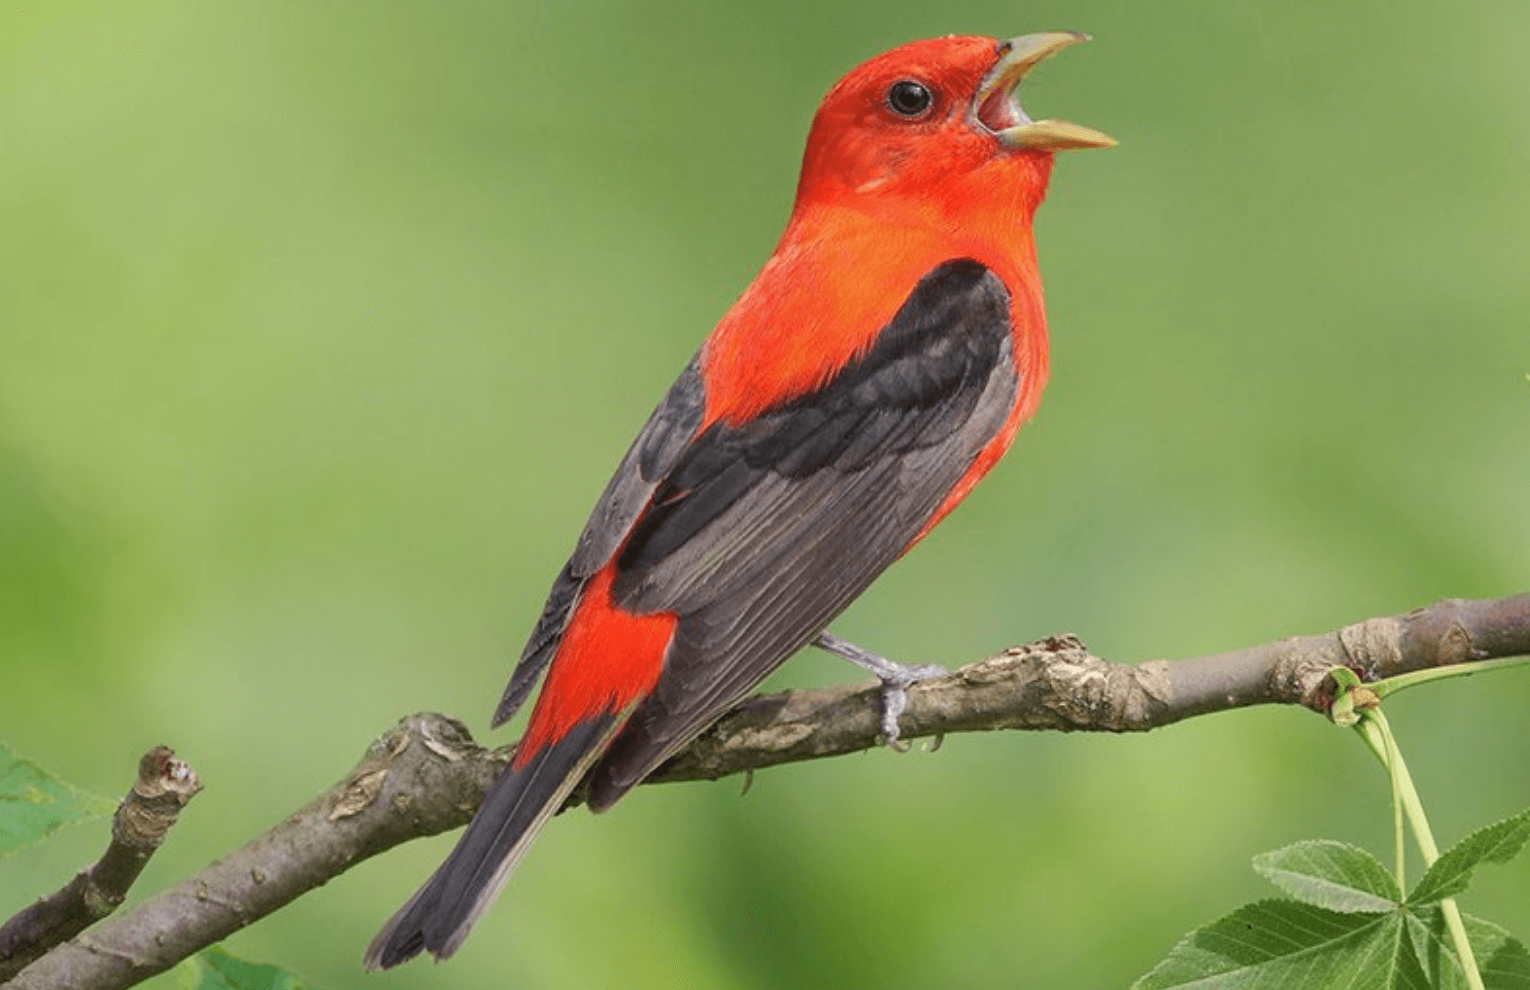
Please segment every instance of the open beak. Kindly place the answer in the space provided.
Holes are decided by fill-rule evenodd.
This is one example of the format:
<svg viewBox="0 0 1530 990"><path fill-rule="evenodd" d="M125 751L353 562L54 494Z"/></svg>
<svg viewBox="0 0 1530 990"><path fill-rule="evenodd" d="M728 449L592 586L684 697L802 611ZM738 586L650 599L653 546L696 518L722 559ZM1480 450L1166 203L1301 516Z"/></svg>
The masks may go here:
<svg viewBox="0 0 1530 990"><path fill-rule="evenodd" d="M977 124L995 135L1004 146L1013 149L1052 151L1086 148L1107 148L1118 144L1113 138L1099 131L1065 120L1031 120L1022 109L1018 96L1019 85L1035 65L1065 48L1088 39L1087 35L1074 32L1045 32L1017 37L1001 43L1000 57L980 85L971 105L971 113Z"/></svg>

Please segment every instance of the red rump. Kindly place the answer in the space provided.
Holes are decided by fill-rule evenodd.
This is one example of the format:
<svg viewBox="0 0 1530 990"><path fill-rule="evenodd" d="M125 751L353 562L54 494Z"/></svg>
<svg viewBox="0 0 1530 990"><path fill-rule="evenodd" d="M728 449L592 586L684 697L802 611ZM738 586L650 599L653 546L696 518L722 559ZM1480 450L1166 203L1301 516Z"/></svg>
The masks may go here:
<svg viewBox="0 0 1530 990"><path fill-rule="evenodd" d="M590 578L560 643L512 765L516 770L524 766L538 751L561 740L574 726L593 717L619 712L648 694L662 673L664 657L678 620L673 614L633 615L611 604L610 593L614 564L609 564Z"/></svg>

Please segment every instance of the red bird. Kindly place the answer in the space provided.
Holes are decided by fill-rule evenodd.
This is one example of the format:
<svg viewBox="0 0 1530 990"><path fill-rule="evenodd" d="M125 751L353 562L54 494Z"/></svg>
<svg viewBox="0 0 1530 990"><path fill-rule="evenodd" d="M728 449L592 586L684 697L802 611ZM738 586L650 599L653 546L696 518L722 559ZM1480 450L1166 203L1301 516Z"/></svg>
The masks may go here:
<svg viewBox="0 0 1530 990"><path fill-rule="evenodd" d="M375 938L365 958L369 968L389 968L427 949L439 959L452 954L496 896L538 832L587 772L591 810L607 809L810 641L873 668L885 682L883 735L895 742L902 687L929 671L897 667L822 632L827 624L961 501L1000 458L1039 400L1047 372L1047 335L1031 227L1058 150L1111 146L1109 136L1067 121L1028 119L1015 92L1033 65L1086 36L1043 32L1010 40L952 37L908 44L860 65L830 90L813 121L792 216L775 252L659 404L610 481L559 577L493 718L497 727L516 713L545 669L546 679L519 747L448 859Z"/></svg>

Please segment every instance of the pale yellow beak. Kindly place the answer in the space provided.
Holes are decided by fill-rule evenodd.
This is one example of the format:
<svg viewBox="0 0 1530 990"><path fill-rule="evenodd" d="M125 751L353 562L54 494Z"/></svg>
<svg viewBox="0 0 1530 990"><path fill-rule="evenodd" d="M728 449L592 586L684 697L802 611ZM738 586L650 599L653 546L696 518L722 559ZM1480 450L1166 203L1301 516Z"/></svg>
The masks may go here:
<svg viewBox="0 0 1530 990"><path fill-rule="evenodd" d="M1075 32L1043 32L1014 38L1002 43L1000 57L980 85L972 103L971 112L976 124L992 132L1007 148L1050 151L1089 148L1108 148L1118 143L1102 132L1065 120L1048 119L1033 121L1024 112L1017 97L1020 84L1035 65L1065 48L1089 39L1087 35Z"/></svg>

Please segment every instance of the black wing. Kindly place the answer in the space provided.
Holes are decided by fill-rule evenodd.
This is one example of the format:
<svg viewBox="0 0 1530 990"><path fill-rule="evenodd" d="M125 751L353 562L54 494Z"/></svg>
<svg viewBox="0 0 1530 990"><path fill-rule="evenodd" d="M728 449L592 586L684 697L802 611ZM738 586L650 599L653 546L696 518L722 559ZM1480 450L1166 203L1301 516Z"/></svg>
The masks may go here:
<svg viewBox="0 0 1530 990"><path fill-rule="evenodd" d="M657 487L695 435L703 419L704 395L698 359L694 357L652 414L605 489L583 531L571 559L556 578L543 611L527 643L491 722L496 727L509 720L525 701L556 649L587 579L607 563L628 534Z"/></svg>
<svg viewBox="0 0 1530 990"><path fill-rule="evenodd" d="M909 546L1009 417L1020 385L1012 356L1008 293L999 278L974 260L946 262L924 277L867 354L819 390L779 406L738 427L716 423L682 448L620 546L612 600L631 613L675 612L681 619L660 682L622 730L592 775L591 808L606 808L829 623Z"/></svg>

